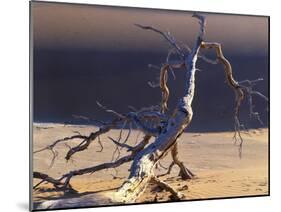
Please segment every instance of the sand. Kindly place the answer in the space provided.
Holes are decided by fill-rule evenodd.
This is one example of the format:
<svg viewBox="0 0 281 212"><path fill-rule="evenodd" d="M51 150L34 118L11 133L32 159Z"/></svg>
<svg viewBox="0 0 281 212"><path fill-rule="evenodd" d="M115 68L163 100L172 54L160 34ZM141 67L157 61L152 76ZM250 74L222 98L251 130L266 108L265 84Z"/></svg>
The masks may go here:
<svg viewBox="0 0 281 212"><path fill-rule="evenodd" d="M243 134L244 141L242 158L239 158L238 147L233 141L233 132L199 133L184 133L181 137L179 144L179 150L180 158L196 175L195 179L184 181L177 176L179 169L175 167L170 175L165 176L160 178L185 195L185 200L209 199L212 198L246 196L261 195L268 195L269 189L268 180L268 129L257 129ZM77 207L113 204L110 200L115 191L127 177L130 163L128 163L115 170L105 170L89 175L74 177L71 181L72 186L80 193L76 194L64 194L61 192L54 191L52 185L46 184L42 185L39 190L33 192L33 198L35 207L40 207L47 208L51 205L57 208ZM71 161L67 162L63 159L68 148L65 144L58 145L56 149L59 154L52 168L49 168L52 154L47 151L40 153L34 155L34 162L33 166L34 170L46 173L51 176L56 178L71 170L89 167L102 163L111 161L113 151L115 147L107 136L118 138L118 130L114 130L105 136L100 137L104 147L103 152L97 152L101 149L97 142L93 142L88 149L75 155ZM76 131L86 135L97 129L92 126L66 126L59 124L34 124L33 131L34 136L33 141L34 150L41 148L60 138L71 135ZM154 185L149 185L144 193L137 201L138 203L151 202L171 201L169 193L160 189ZM128 143L134 145L137 139L141 139L142 135L138 135L138 131L133 131L132 135ZM160 163L167 168L171 160L170 154ZM68 143L71 147L80 141L72 141ZM160 168L157 173L164 173L166 169ZM39 181L34 178L34 185ZM126 130L124 130L124 136L126 136ZM125 150L121 154L127 154Z"/></svg>

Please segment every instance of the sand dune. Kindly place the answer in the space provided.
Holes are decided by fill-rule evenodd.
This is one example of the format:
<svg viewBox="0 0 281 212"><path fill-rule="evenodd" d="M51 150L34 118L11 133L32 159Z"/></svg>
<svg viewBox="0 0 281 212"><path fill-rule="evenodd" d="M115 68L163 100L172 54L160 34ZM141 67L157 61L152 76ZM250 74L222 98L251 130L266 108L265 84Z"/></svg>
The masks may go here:
<svg viewBox="0 0 281 212"><path fill-rule="evenodd" d="M240 159L238 153L238 147L233 144L232 136L233 132L209 133L186 133L181 137L180 144L180 157L191 170L196 174L196 178L188 181L184 181L177 177L178 169L175 167L170 175L162 177L162 179L184 194L186 200L227 197L262 195L268 195L268 129L260 129L258 130L252 130L247 134L243 134L244 142L242 158ZM56 208L65 207L75 207L114 204L112 197L115 191L127 177L130 164L126 164L115 170L107 170L95 173L91 175L86 175L73 178L71 182L72 186L80 193L76 194L64 194L61 192L54 191L51 185L45 184L41 186L39 190L33 192L33 198L35 207L41 207L45 208L52 207ZM95 142L85 151L74 156L73 161L66 163L64 156L68 148L62 144L57 147L59 156L51 170L49 167L51 156L51 152L43 152L34 155L34 171L40 171L46 173L54 177L58 177L64 173L74 169L89 167L104 162L110 161L114 147L106 136L101 136L104 148L103 153L97 152L101 147ZM57 124L34 124L34 150L38 149L49 144L55 140L73 134L74 131L78 131L83 134L91 133L96 127L86 126L65 126ZM149 185L143 195L138 199L137 203L148 202L153 202L170 201L170 194L160 189L154 185ZM139 133L134 131L128 143L134 144ZM171 161L169 155L160 163L167 167ZM114 130L110 132L110 136L114 137L118 137L118 131ZM162 173L166 171L162 168L155 172ZM73 145L78 141L72 141L67 144ZM38 182L35 178L34 184ZM127 153L123 150L122 154Z"/></svg>

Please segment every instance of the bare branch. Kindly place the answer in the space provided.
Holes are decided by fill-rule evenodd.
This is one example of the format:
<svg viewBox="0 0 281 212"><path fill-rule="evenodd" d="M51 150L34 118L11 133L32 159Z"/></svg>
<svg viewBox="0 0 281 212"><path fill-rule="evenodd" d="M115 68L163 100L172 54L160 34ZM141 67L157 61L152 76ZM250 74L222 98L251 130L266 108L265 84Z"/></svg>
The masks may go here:
<svg viewBox="0 0 281 212"><path fill-rule="evenodd" d="M129 151L130 151L134 148L133 147L125 143L120 143L112 138L108 136L108 137L112 142L118 146L123 147L121 148L125 148Z"/></svg>
<svg viewBox="0 0 281 212"><path fill-rule="evenodd" d="M101 148L101 149L96 152L102 152L104 147L103 146L99 135L98 138L98 142Z"/></svg>
<svg viewBox="0 0 281 212"><path fill-rule="evenodd" d="M33 152L34 154L42 152L46 150L51 152L52 153L52 157L51 162L49 166L50 169L53 165L58 155L58 152L55 150L54 149L57 144L58 146L58 144L63 142L72 140L76 139L80 139L84 140L81 142L84 142L86 138L87 140L88 138L89 137L85 136L78 134L79 135L75 135L70 137L66 137L62 139L57 140L54 142L52 144L40 149Z"/></svg>
<svg viewBox="0 0 281 212"><path fill-rule="evenodd" d="M172 169L175 164L175 163L176 162L172 161L167 169L168 170L164 173L157 176L160 177L165 176L170 174Z"/></svg>
<svg viewBox="0 0 281 212"><path fill-rule="evenodd" d="M148 64L148 68L152 68L158 70L160 70L160 67L152 64Z"/></svg>
<svg viewBox="0 0 281 212"><path fill-rule="evenodd" d="M55 179L45 174L38 172L34 172L33 177L36 178L43 180L41 181L35 186L34 185L34 189L44 182L48 182L52 184L57 188L62 190L65 189L72 188L70 184L70 181L72 177L80 175L89 174L106 169L113 168L115 168L133 160L136 154L142 150L148 143L151 136L145 136L143 140L137 145L133 147L130 147L130 150L131 154L123 157L113 162L106 163L100 164L96 166L91 167L72 171L63 175L59 178ZM114 139L111 140L114 141Z"/></svg>
<svg viewBox="0 0 281 212"><path fill-rule="evenodd" d="M241 158L243 139L241 135L241 126L239 117L240 107L245 95L241 86L233 77L232 68L230 62L223 56L221 45L217 43L214 43L202 42L201 47L204 48L208 49L213 48L216 50L217 57L218 59L224 66L226 77L228 84L234 91L236 96L236 100L235 101L236 103L234 113L234 126L235 130L234 139L237 140L237 134L240 141L239 150L239 155Z"/></svg>
<svg viewBox="0 0 281 212"><path fill-rule="evenodd" d="M96 100L97 105L101 108L105 110L106 112L111 113L122 119L126 118L121 114L111 109L106 109L108 108L102 105L102 104L97 101Z"/></svg>
<svg viewBox="0 0 281 212"><path fill-rule="evenodd" d="M178 143L175 143L175 144L172 149L171 152L171 153L173 160L174 163L179 166L180 169L179 176L181 176L183 180L191 179L195 176L189 169L185 167L184 163L181 161L180 160L178 156Z"/></svg>
<svg viewBox="0 0 281 212"><path fill-rule="evenodd" d="M205 56L201 54L197 56L199 57L197 58L199 58L206 62L207 63L215 65L219 63L219 61L217 59L215 60L208 58Z"/></svg>
<svg viewBox="0 0 281 212"><path fill-rule="evenodd" d="M259 113L254 111L253 99L253 95L257 95L256 96L261 98L265 101L268 102L268 98L259 92L254 90L253 89L254 86L259 82L263 80L262 78L257 78L259 79L251 80L244 80L239 82L239 85L242 87L248 98L249 108L250 114L250 118L255 118L259 123L263 125L263 123L260 117ZM245 84L247 85L244 85Z"/></svg>
<svg viewBox="0 0 281 212"><path fill-rule="evenodd" d="M178 44L177 44L175 40L171 35L170 33L165 33L151 26L146 26L138 24L133 24L138 27L146 30L150 30L155 32L158 33L164 37L173 48L177 51L178 55L182 58L186 57L185 56L182 50Z"/></svg>
<svg viewBox="0 0 281 212"><path fill-rule="evenodd" d="M105 122L103 122L99 120L93 119L85 116L79 115L74 115L76 114L72 115L73 118L83 120L89 122L93 122L98 124L99 125L105 125Z"/></svg>
<svg viewBox="0 0 281 212"><path fill-rule="evenodd" d="M63 185L63 183L59 180L57 180L51 177L46 174L39 172L33 172L33 178L41 179L41 181L34 186L33 189L35 189L41 184L44 182L48 182L52 184L57 188L60 188L58 187Z"/></svg>
<svg viewBox="0 0 281 212"><path fill-rule="evenodd" d="M79 144L76 146L71 148L67 153L65 157L66 160L69 160L72 156L73 155L88 148L88 147L95 139L101 135L106 133L116 126L113 124L110 125L107 125L100 128L99 129L99 130L93 133L92 133L84 140ZM100 141L99 144L101 144Z"/></svg>
<svg viewBox="0 0 281 212"><path fill-rule="evenodd" d="M57 140L53 143L52 144L45 147L41 149L37 150L33 152L34 154L37 153L41 152L45 150L51 150L58 144L62 142L76 139L86 139L89 137L85 136L79 135L73 135L75 136L67 137L60 139Z"/></svg>
<svg viewBox="0 0 281 212"><path fill-rule="evenodd" d="M148 84L151 88L155 88L160 87L160 84L155 82L149 81L148 80Z"/></svg>
<svg viewBox="0 0 281 212"><path fill-rule="evenodd" d="M257 91L251 91L252 96L253 95L256 95L260 97L266 101L268 102L269 100L267 99L269 98Z"/></svg>

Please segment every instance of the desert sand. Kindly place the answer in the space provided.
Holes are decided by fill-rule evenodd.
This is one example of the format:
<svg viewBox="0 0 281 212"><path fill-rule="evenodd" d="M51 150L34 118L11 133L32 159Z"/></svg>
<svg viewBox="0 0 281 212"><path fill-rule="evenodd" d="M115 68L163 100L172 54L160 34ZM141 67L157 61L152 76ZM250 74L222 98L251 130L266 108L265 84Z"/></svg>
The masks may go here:
<svg viewBox="0 0 281 212"><path fill-rule="evenodd" d="M233 132L199 133L191 133L187 132L182 135L179 142L179 152L180 158L191 171L196 174L195 179L184 181L177 176L179 171L176 166L170 174L160 178L168 183L173 187L185 195L185 200L193 200L226 197L231 197L261 195L268 195L269 191L268 166L268 129L256 129L242 134L244 139L242 158L239 159L238 146L234 144L233 137ZM122 165L116 170L110 169L87 175L80 176L72 178L71 184L78 194L66 194L54 190L51 184L42 184L37 191L33 191L34 208L47 208L51 207L58 208L92 206L108 204L115 204L110 201L115 191L127 177L129 172L130 163ZM75 155L71 161L66 162L64 157L68 147L63 144L58 145L56 149L59 155L51 169L49 166L51 161L52 155L49 151L34 154L33 159L33 170L43 172L55 178L71 170L89 167L102 163L111 161L113 152L115 147L107 136L118 138L118 130L114 130L101 137L104 148L102 152L97 152L101 149L97 142L93 142L88 149ZM61 124L43 124L35 123L33 129L33 150L37 150L47 145L60 138L71 135L76 131L87 135L91 132L97 130L95 126L73 125L65 126ZM170 197L170 193L160 189L154 185L149 185L144 193L137 201L138 203L149 202L161 202L171 201ZM138 135L138 131L133 131L128 144L135 144L137 137L140 141L142 135ZM160 162L164 167L168 167L171 161L170 154ZM167 171L160 167L156 172L160 174ZM80 142L75 140L67 143L72 146ZM34 185L40 181L34 179ZM126 136L126 130L124 130L124 136ZM126 154L125 149L122 154Z"/></svg>

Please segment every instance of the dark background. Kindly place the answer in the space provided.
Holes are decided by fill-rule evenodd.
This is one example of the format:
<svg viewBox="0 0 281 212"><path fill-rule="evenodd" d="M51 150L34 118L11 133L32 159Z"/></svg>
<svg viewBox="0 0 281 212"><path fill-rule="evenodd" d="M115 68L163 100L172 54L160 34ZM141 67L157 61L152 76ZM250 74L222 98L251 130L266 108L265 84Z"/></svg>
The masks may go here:
<svg viewBox="0 0 281 212"><path fill-rule="evenodd" d="M154 69L149 69L148 64L160 65L165 61L169 46L160 36L152 32L139 29L132 24L137 23L152 25L163 30L169 30L177 39L191 46L195 40L198 29L197 21L191 17L192 13L179 11L147 10L143 9L95 6L32 2L32 7L34 90L34 122L63 122L70 121L83 124L87 122L73 120L72 114L87 116L96 119L106 120L113 117L99 108L96 104L96 100L121 113L129 111L128 104L138 108L158 104L161 99L160 89L148 87L148 81L155 81L159 71ZM264 17L206 14L207 20L206 40L220 42L223 47L225 55L232 64L234 76L237 80L264 78L256 88L268 97L268 19ZM197 66L201 71L196 74L196 94L193 102L194 116L189 131L216 131L233 130L234 93L225 82L224 70L221 64L211 65L199 60ZM249 108L246 100L242 108L241 115L243 123L249 128L263 127L267 125L267 105L262 99L254 98L255 110L259 112L265 125L261 126L257 121L249 119ZM183 92L184 80L184 72L180 71L176 73L176 81L170 74L169 79L170 97L169 106L171 112ZM214 52L207 52L208 57L215 58Z"/></svg>

